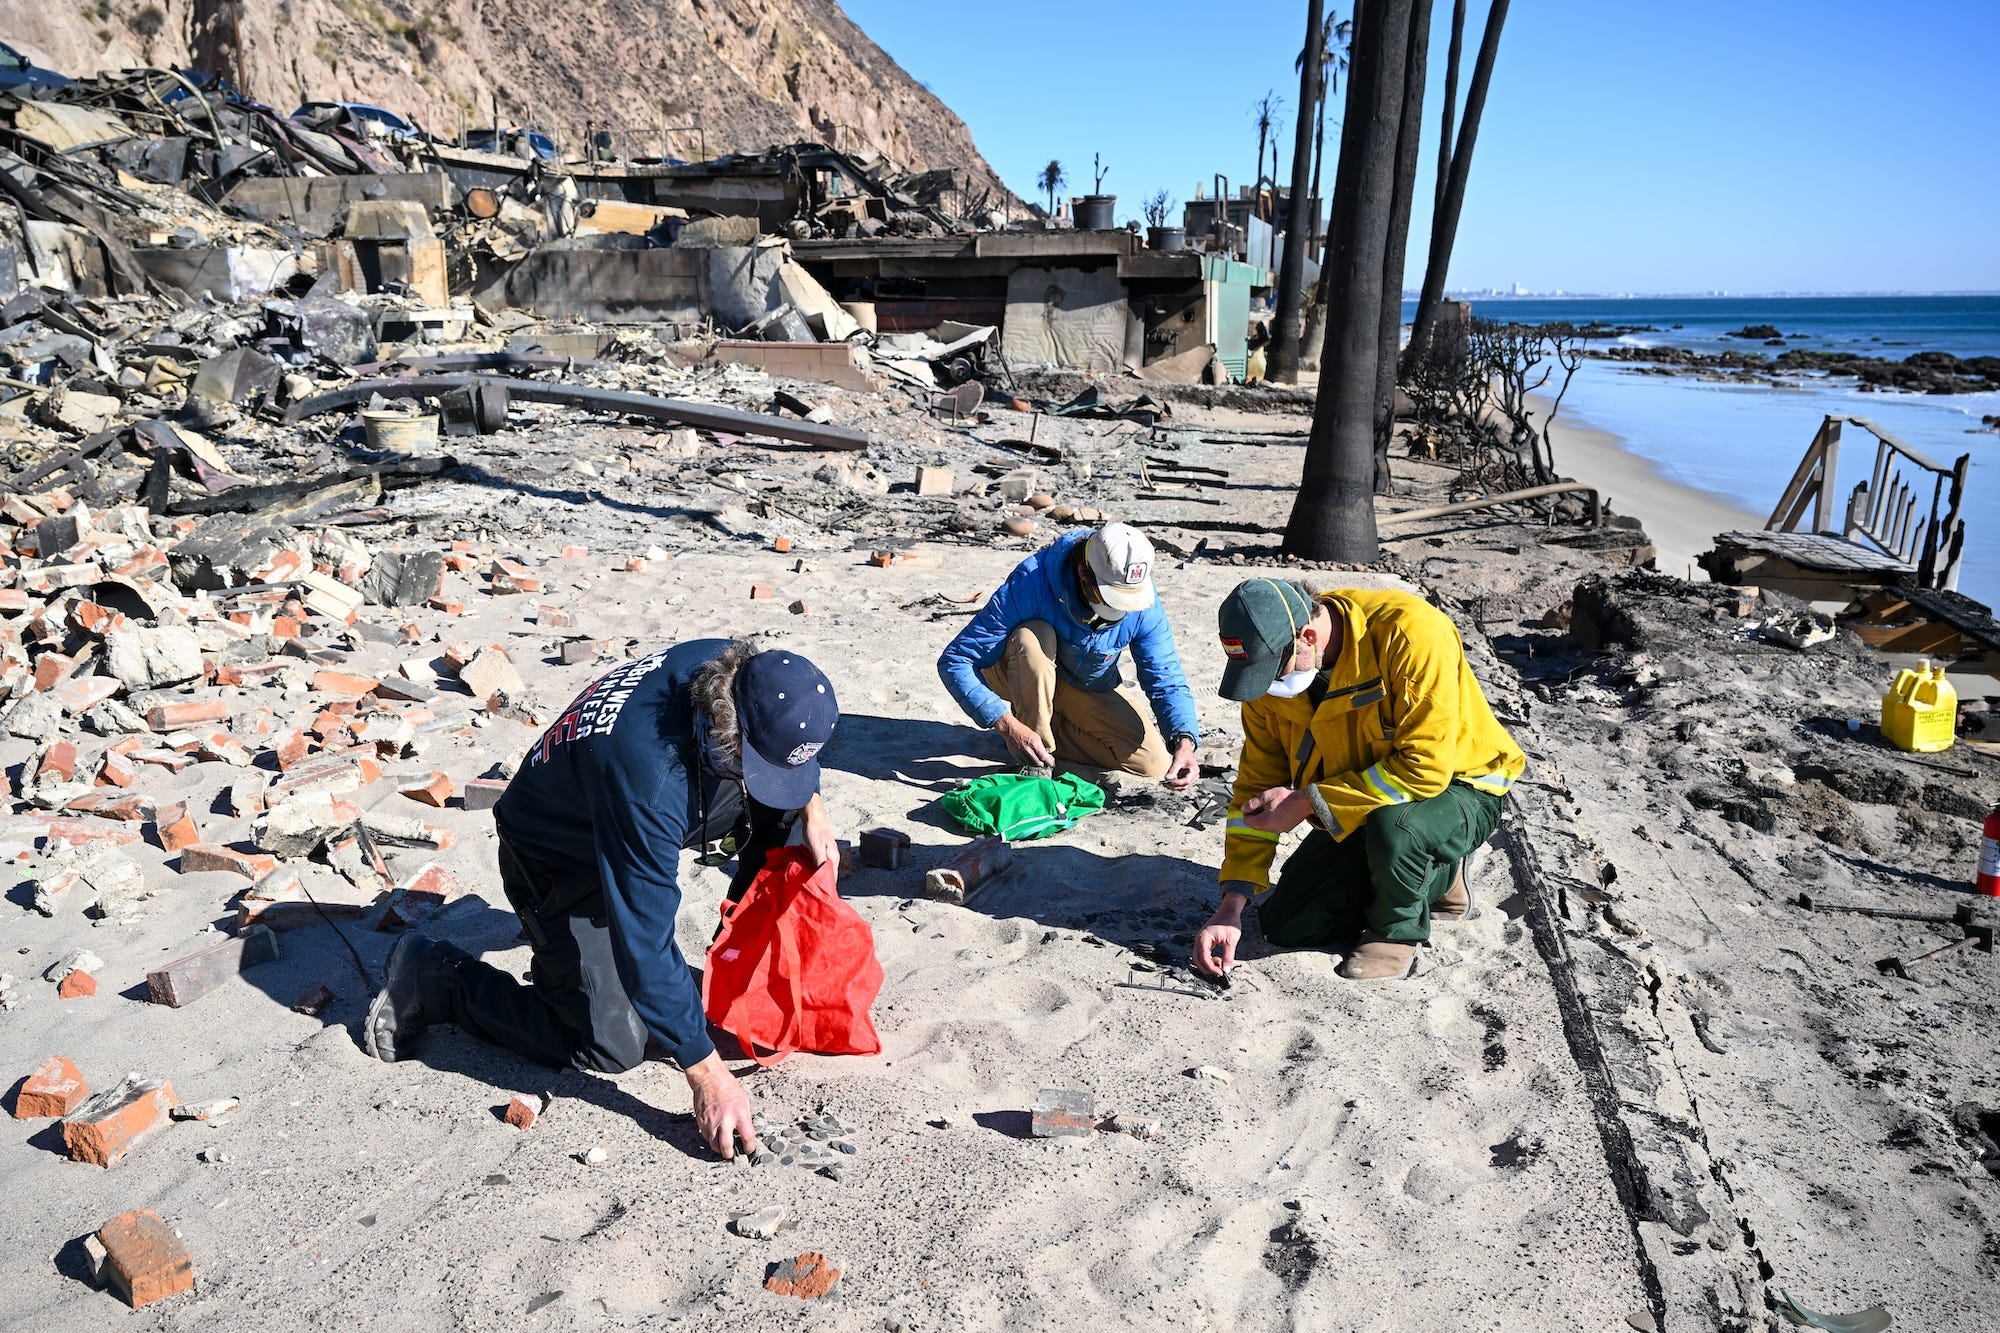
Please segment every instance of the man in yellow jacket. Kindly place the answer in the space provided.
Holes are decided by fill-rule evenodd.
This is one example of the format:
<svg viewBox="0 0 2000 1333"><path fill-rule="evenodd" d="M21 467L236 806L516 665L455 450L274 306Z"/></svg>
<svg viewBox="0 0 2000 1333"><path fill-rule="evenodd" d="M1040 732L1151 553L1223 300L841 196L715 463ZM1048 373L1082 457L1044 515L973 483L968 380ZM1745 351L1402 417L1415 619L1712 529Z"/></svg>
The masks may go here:
<svg viewBox="0 0 2000 1333"><path fill-rule="evenodd" d="M1338 971L1353 980L1394 980L1412 975L1434 919L1460 919L1471 909L1461 865L1494 831L1504 796L1525 767L1525 756L1494 716L1468 664L1455 625L1437 609L1406 591L1346 590L1313 595L1296 582L1254 578L1236 587L1218 611L1221 643L1229 659L1219 693L1241 704L1244 739L1225 838L1221 906L1196 938L1194 964L1217 976L1234 963L1244 905L1269 889L1258 914L1266 939L1285 948L1327 947L1360 937ZM1307 822L1313 827L1287 860L1274 890L1270 873L1281 835Z"/></svg>

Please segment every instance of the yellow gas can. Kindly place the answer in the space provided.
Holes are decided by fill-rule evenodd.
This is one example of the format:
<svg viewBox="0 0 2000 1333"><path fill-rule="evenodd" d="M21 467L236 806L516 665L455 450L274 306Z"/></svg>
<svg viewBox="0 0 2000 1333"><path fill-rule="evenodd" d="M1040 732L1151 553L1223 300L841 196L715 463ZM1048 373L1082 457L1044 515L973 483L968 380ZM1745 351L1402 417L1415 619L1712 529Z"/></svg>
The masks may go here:
<svg viewBox="0 0 2000 1333"><path fill-rule="evenodd" d="M1923 660L1917 668L1899 671L1890 689L1882 698L1880 727L1885 737L1895 746L1906 751L1931 752L1946 750L1954 743L1957 697L1942 668Z"/></svg>

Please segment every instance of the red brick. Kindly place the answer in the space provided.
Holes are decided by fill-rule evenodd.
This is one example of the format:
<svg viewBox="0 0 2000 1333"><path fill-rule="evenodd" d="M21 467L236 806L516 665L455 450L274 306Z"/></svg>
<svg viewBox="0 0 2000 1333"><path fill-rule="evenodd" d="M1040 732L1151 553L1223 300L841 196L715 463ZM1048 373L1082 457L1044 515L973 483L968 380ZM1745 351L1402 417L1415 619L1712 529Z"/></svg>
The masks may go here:
<svg viewBox="0 0 2000 1333"><path fill-rule="evenodd" d="M311 744L303 727L295 727L281 735L273 747L280 770L288 770L303 762L310 754Z"/></svg>
<svg viewBox="0 0 2000 1333"><path fill-rule="evenodd" d="M751 585L749 596L753 600L768 600L774 596L774 591L769 585Z"/></svg>
<svg viewBox="0 0 2000 1333"><path fill-rule="evenodd" d="M75 745L67 740L58 740L49 745L43 754L37 773L37 780L51 779L62 782L73 781L78 761L78 755Z"/></svg>
<svg viewBox="0 0 2000 1333"><path fill-rule="evenodd" d="M544 581L525 566L503 559L494 561L489 571L492 591L496 593L535 593L543 590Z"/></svg>
<svg viewBox="0 0 2000 1333"><path fill-rule="evenodd" d="M16 1098L13 1114L16 1119L60 1117L67 1115L90 1094L88 1086L75 1064L63 1056L52 1056L26 1080Z"/></svg>
<svg viewBox="0 0 2000 1333"><path fill-rule="evenodd" d="M243 853L222 845L199 842L194 842L182 848L180 853L179 870L182 874L213 871L225 871L239 874L254 880L276 868L276 858L269 855Z"/></svg>
<svg viewBox="0 0 2000 1333"><path fill-rule="evenodd" d="M338 743L352 740L348 735L347 718L341 714L330 709L319 712L310 723L311 733L326 743Z"/></svg>
<svg viewBox="0 0 2000 1333"><path fill-rule="evenodd" d="M452 902L464 892L462 886L452 874L438 863L428 862L406 881L403 887L412 892L437 896L442 902Z"/></svg>
<svg viewBox="0 0 2000 1333"><path fill-rule="evenodd" d="M565 545L561 550L561 558L570 559L581 559L588 557L588 548L581 545Z"/></svg>
<svg viewBox="0 0 2000 1333"><path fill-rule="evenodd" d="M780 536L774 539L772 546L773 551L780 553L790 553L793 548L792 538Z"/></svg>
<svg viewBox="0 0 2000 1333"><path fill-rule="evenodd" d="M36 660L34 678L36 691L48 691L66 678L75 665L75 659L57 652L45 652Z"/></svg>
<svg viewBox="0 0 2000 1333"><path fill-rule="evenodd" d="M539 1115L538 1098L532 1100L517 1094L512 1097L503 1117L506 1123L524 1131L532 1128Z"/></svg>
<svg viewBox="0 0 2000 1333"><path fill-rule="evenodd" d="M295 1000L291 1006L292 1011L316 1018L336 999L335 993L328 987L322 984L314 987Z"/></svg>
<svg viewBox="0 0 2000 1333"><path fill-rule="evenodd" d="M451 615L463 615L465 608L464 603L459 600L443 596L437 596L428 599L427 605L432 609Z"/></svg>
<svg viewBox="0 0 2000 1333"><path fill-rule="evenodd" d="M765 1288L775 1294L793 1296L806 1300L816 1299L827 1295L842 1276L842 1270L833 1267L823 1254L816 1252L804 1252L777 1265L776 1269L765 1281Z"/></svg>
<svg viewBox="0 0 2000 1333"><path fill-rule="evenodd" d="M58 985L58 997L63 1000L95 995L97 991L97 983L92 975L79 969L70 971Z"/></svg>
<svg viewBox="0 0 2000 1333"><path fill-rule="evenodd" d="M60 709L72 717L80 717L125 688L111 677L72 677L48 693Z"/></svg>
<svg viewBox="0 0 2000 1333"><path fill-rule="evenodd" d="M170 853L182 852L200 842L200 833L191 817L184 814L173 822L156 824L156 836L162 849Z"/></svg>
<svg viewBox="0 0 2000 1333"><path fill-rule="evenodd" d="M72 605L69 615L70 623L78 630L87 634L100 635L118 626L124 617L114 610L86 600L81 600Z"/></svg>
<svg viewBox="0 0 2000 1333"><path fill-rule="evenodd" d="M176 730L205 722L220 721L228 716L228 706L223 700L189 700L189 701L158 705L149 710L146 721L152 730L162 732Z"/></svg>
<svg viewBox="0 0 2000 1333"><path fill-rule="evenodd" d="M146 796L134 794L108 801L103 793L95 793L83 800L70 802L63 808L72 811L87 810L98 817L130 821L152 819L153 802Z"/></svg>
<svg viewBox="0 0 2000 1333"><path fill-rule="evenodd" d="M647 563L642 557L632 557L626 561L623 567L624 572L636 573L643 572L647 569Z"/></svg>
<svg viewBox="0 0 2000 1333"><path fill-rule="evenodd" d="M131 786L136 779L137 773L135 762L124 754L107 751L102 758L102 764L96 779L97 784L123 788Z"/></svg>
<svg viewBox="0 0 2000 1333"><path fill-rule="evenodd" d="M305 559L297 550L283 549L274 554L259 570L253 572L254 580L261 583L284 583L294 578L305 566Z"/></svg>
<svg viewBox="0 0 2000 1333"><path fill-rule="evenodd" d="M117 576L127 578L136 578L165 567L168 563L167 557L156 548L150 546L140 548L132 558L115 568L112 573Z"/></svg>
<svg viewBox="0 0 2000 1333"><path fill-rule="evenodd" d="M426 777L401 784L398 789L401 795L426 805L439 808L443 808L455 793L455 786L448 775L440 771L434 771Z"/></svg>
<svg viewBox="0 0 2000 1333"><path fill-rule="evenodd" d="M376 929L386 932L400 932L414 927L444 905L444 899L436 894L397 888L390 893Z"/></svg>
<svg viewBox="0 0 2000 1333"><path fill-rule="evenodd" d="M95 1095L83 1102L63 1121L62 1132L71 1159L106 1167L118 1164L140 1140L169 1124L169 1112L179 1104L169 1081L129 1077L112 1089Z"/></svg>
<svg viewBox="0 0 2000 1333"><path fill-rule="evenodd" d="M0 589L0 612L10 613L25 612L30 604L27 592L17 588Z"/></svg>
<svg viewBox="0 0 2000 1333"><path fill-rule="evenodd" d="M153 1209L138 1209L120 1215L106 1223L96 1235L106 1252L105 1279L134 1309L194 1289L195 1282L192 1261L184 1245Z"/></svg>
<svg viewBox="0 0 2000 1333"><path fill-rule="evenodd" d="M359 698L373 693L381 683L377 678L329 670L316 673L312 680L312 688L320 692L348 698Z"/></svg>
<svg viewBox="0 0 2000 1333"><path fill-rule="evenodd" d="M446 569L455 572L468 572L477 568L478 560L468 553L450 553L445 556L443 563Z"/></svg>
<svg viewBox="0 0 2000 1333"><path fill-rule="evenodd" d="M536 620L539 625L550 628L565 628L574 626L574 618L567 609L554 605L544 604L538 606Z"/></svg>
<svg viewBox="0 0 2000 1333"><path fill-rule="evenodd" d="M878 568L889 568L894 562L894 556L892 552L886 551L875 551L868 557L868 564Z"/></svg>
<svg viewBox="0 0 2000 1333"><path fill-rule="evenodd" d="M470 554L474 549L471 542L467 540L455 540L450 543L449 550L451 554Z"/></svg>
<svg viewBox="0 0 2000 1333"><path fill-rule="evenodd" d="M292 615L279 615L273 617L271 631L272 637L284 639L294 639L299 636L302 628L302 618Z"/></svg>
<svg viewBox="0 0 2000 1333"><path fill-rule="evenodd" d="M189 757L173 750L161 748L135 750L129 757L135 762L164 767L175 773L182 771L192 762Z"/></svg>
<svg viewBox="0 0 2000 1333"><path fill-rule="evenodd" d="M195 752L203 760L222 762L241 767L248 767L252 762L252 757L248 749L233 736L225 732L213 732L202 738L196 745Z"/></svg>
<svg viewBox="0 0 2000 1333"><path fill-rule="evenodd" d="M289 664L280 658L273 658L253 663L224 663L217 666L214 678L215 684L223 686L246 686L282 673Z"/></svg>

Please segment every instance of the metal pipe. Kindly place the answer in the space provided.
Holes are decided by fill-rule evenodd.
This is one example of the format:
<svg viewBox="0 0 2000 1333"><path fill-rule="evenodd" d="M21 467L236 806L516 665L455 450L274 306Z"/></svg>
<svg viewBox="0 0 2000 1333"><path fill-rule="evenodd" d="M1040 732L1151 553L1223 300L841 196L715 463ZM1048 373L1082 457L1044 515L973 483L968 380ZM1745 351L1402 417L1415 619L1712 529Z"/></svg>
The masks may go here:
<svg viewBox="0 0 2000 1333"><path fill-rule="evenodd" d="M1528 488L1485 497L1480 499L1433 507L1385 514L1377 518L1377 524L1417 521L1475 511L1499 505L1570 493L1588 494L1591 510L1591 527L1602 527L1602 502L1596 487L1575 483L1558 483Z"/></svg>

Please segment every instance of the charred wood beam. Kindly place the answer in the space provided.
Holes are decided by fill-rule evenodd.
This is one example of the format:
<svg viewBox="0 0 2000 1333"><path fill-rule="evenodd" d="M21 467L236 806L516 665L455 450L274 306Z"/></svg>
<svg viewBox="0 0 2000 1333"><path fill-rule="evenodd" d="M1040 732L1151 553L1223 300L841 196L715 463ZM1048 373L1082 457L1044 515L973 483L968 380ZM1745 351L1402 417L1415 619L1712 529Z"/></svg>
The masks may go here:
<svg viewBox="0 0 2000 1333"><path fill-rule="evenodd" d="M440 355L416 358L380 361L352 367L356 373L366 375L403 372L421 373L490 370L566 370L573 369L610 371L617 368L616 363L534 352L491 352Z"/></svg>
<svg viewBox="0 0 2000 1333"><path fill-rule="evenodd" d="M193 497L167 505L165 512L170 515L209 515L228 512L255 512L267 518L283 514L288 507L302 503L324 510L334 497L344 505L372 498L377 491L412 485L457 467L457 460L447 455L433 458L410 458L377 465L359 466L320 476L264 485L235 487L216 494ZM357 488L347 484L364 483Z"/></svg>
<svg viewBox="0 0 2000 1333"><path fill-rule="evenodd" d="M868 448L870 439L863 431L747 412L716 405L590 387L506 380L510 398L560 404L608 414L636 416L736 435L760 435L831 450L858 451ZM441 375L415 378L365 380L300 402L287 409L286 420L291 422L364 403L376 394L386 397L435 397L447 391L470 387L486 377L471 375Z"/></svg>

